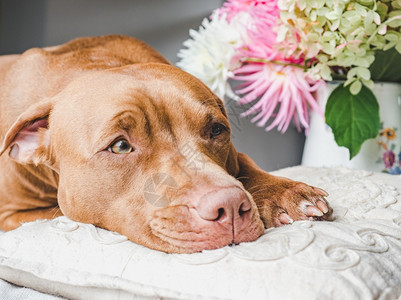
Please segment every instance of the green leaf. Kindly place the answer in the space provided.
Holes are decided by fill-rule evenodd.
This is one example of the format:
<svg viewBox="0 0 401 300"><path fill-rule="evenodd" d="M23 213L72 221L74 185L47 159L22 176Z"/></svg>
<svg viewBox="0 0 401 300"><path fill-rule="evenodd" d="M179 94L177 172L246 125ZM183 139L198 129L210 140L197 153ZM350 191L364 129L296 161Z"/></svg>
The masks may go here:
<svg viewBox="0 0 401 300"><path fill-rule="evenodd" d="M400 82L401 82L401 74L400 70L401 62L401 55L394 47L386 51L377 51L375 56L375 60L369 69L371 74L371 79L375 81Z"/></svg>
<svg viewBox="0 0 401 300"><path fill-rule="evenodd" d="M348 87L340 85L332 92L328 99L325 110L325 117L327 125L331 127L336 141L338 145L348 148L352 159L360 150L361 146L365 140L376 137L380 129L379 105L375 96L370 89L363 85L360 92L356 95L351 94Z"/></svg>

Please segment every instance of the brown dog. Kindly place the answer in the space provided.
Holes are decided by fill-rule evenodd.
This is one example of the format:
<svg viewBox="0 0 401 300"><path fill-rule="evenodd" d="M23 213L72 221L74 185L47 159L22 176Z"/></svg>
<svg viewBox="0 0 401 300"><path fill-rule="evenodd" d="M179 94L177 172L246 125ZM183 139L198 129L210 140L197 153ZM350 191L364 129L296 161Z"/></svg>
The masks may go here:
<svg viewBox="0 0 401 300"><path fill-rule="evenodd" d="M158 53L137 39L121 36L78 39L61 46L29 50L21 55L3 56L0 60L0 139L3 143L0 149L0 155L9 149L8 154L0 156L0 228L6 231L17 227L22 223L38 219L50 219L61 215L125 234L131 241L165 252L189 253L254 240L263 233L264 227L277 226L312 217L320 220L330 218L331 209L325 200L326 192L302 183L272 176L261 170L245 155L236 152L230 140L230 127L222 101L197 79L171 65Z"/></svg>

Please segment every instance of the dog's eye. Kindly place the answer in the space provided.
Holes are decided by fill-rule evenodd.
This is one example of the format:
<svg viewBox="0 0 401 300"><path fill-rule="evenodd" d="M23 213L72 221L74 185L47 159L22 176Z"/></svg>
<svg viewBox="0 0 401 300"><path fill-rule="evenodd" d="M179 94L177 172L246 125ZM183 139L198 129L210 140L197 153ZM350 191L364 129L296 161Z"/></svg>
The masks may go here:
<svg viewBox="0 0 401 300"><path fill-rule="evenodd" d="M213 138L221 134L225 129L224 125L217 123L212 126L210 134L210 138Z"/></svg>
<svg viewBox="0 0 401 300"><path fill-rule="evenodd" d="M132 146L130 145L128 141L124 139L120 139L112 144L108 149L108 151L109 151L116 154L127 154L133 151L134 150Z"/></svg>

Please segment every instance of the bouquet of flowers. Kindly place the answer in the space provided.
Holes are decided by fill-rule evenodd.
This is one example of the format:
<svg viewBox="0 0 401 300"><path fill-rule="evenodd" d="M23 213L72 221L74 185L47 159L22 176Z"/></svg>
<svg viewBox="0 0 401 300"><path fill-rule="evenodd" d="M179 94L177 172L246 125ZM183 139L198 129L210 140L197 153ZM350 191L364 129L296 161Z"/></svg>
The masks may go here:
<svg viewBox="0 0 401 300"><path fill-rule="evenodd" d="M270 130L275 127L282 132L286 131L292 120L299 130L303 127L307 131L309 124L309 110L315 110L323 114L315 98L315 91L327 81L338 80L344 81L330 94L324 114L326 123L331 127L338 145L348 147L351 158L358 153L363 142L367 139L376 137L380 129L379 109L377 100L371 89L375 81L388 81L401 82L401 0L356 0L227 0L222 7L214 11L209 19L204 19L198 31L190 30L191 38L184 43L185 48L180 50L178 55L181 59L177 65L202 80L221 98L230 97L250 106L242 115L253 116L251 121ZM236 81L240 82L232 91L230 83Z"/></svg>

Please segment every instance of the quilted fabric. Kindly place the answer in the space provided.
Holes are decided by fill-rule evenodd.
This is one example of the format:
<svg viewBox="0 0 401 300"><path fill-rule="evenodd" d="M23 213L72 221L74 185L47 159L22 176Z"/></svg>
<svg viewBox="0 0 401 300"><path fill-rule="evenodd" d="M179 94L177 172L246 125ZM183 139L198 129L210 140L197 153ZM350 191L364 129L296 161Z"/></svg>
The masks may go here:
<svg viewBox="0 0 401 300"><path fill-rule="evenodd" d="M63 216L54 220L27 223L16 230L0 235L0 278L16 284L29 287L40 291L74 299L280 299L396 299L401 296L401 177L363 171L357 171L341 168L332 169L297 167L280 170L274 173L324 188L330 194L328 198L334 209L335 222L299 221L285 227L269 229L257 241L189 255L169 254L151 250L128 241L124 236L85 224L74 222Z"/></svg>

